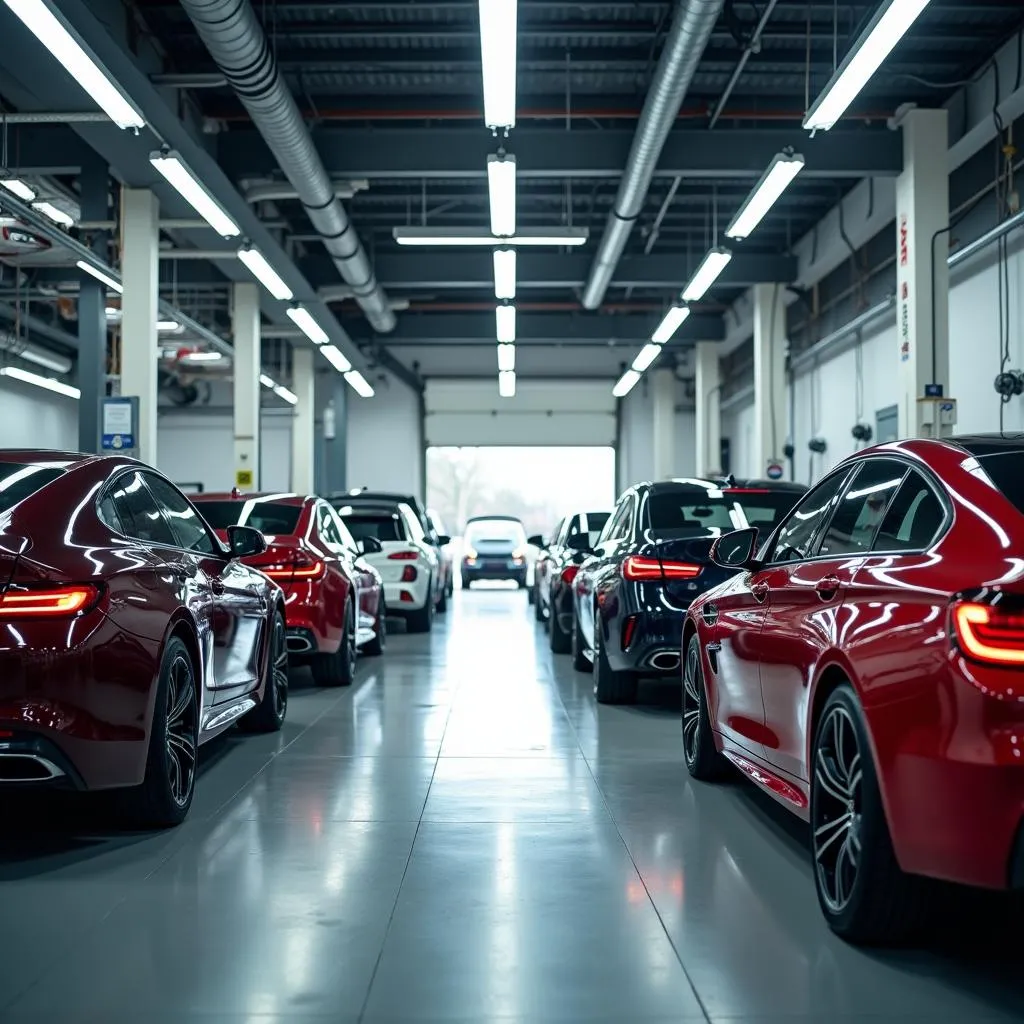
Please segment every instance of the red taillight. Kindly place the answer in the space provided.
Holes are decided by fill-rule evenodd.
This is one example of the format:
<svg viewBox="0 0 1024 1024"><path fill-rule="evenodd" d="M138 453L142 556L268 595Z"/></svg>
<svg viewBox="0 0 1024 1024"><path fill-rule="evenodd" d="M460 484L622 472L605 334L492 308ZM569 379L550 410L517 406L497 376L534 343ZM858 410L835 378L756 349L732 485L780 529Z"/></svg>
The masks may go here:
<svg viewBox="0 0 1024 1024"><path fill-rule="evenodd" d="M324 573L324 563L318 560L314 561L304 558L289 564L277 564L260 567L261 571L273 580L306 580L318 578Z"/></svg>
<svg viewBox="0 0 1024 1024"><path fill-rule="evenodd" d="M624 651L628 649L634 636L638 618L635 614L625 620L622 630L622 648Z"/></svg>
<svg viewBox="0 0 1024 1024"><path fill-rule="evenodd" d="M412 582L416 580L418 575L416 567L411 565L404 567L401 578L401 581L406 582Z"/></svg>
<svg viewBox="0 0 1024 1024"><path fill-rule="evenodd" d="M9 590L0 597L0 618L10 618L27 617L40 618L69 617L78 615L95 602L99 595L98 587L90 585L73 585L41 589Z"/></svg>
<svg viewBox="0 0 1024 1024"><path fill-rule="evenodd" d="M661 561L655 558L650 558L634 555L626 558L623 564L622 573L627 580L646 581L662 579L693 579L701 573L702 566L693 564L671 561Z"/></svg>
<svg viewBox="0 0 1024 1024"><path fill-rule="evenodd" d="M970 602L953 605L952 619L957 639L964 653L975 660L1003 666L1024 666L1024 614L1011 614L992 606Z"/></svg>
<svg viewBox="0 0 1024 1024"><path fill-rule="evenodd" d="M404 603L413 603L414 599L411 593L403 589L400 593L400 601Z"/></svg>
<svg viewBox="0 0 1024 1024"><path fill-rule="evenodd" d="M561 580L567 585L572 585L579 571L579 567L575 565L570 565L563 569L561 573Z"/></svg>
<svg viewBox="0 0 1024 1024"><path fill-rule="evenodd" d="M418 553L414 551L396 551L389 554L387 559L392 560L410 561L418 559Z"/></svg>

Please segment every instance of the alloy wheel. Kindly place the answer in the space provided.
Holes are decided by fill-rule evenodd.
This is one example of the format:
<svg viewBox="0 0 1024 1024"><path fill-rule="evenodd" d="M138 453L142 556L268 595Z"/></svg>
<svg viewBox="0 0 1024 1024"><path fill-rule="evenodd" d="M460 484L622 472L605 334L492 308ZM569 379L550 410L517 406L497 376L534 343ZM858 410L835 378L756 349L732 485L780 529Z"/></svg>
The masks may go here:
<svg viewBox="0 0 1024 1024"><path fill-rule="evenodd" d="M166 762L169 786L172 798L179 807L184 807L189 801L194 784L197 759L197 723L198 713L194 680L191 664L186 656L179 654L171 664L168 676L167 697Z"/></svg>
<svg viewBox="0 0 1024 1024"><path fill-rule="evenodd" d="M861 750L855 725L847 709L837 705L831 709L820 727L814 763L814 795L812 819L812 838L816 869L823 898L833 914L841 912L850 901L857 878L861 856L863 774L861 764Z"/></svg>
<svg viewBox="0 0 1024 1024"><path fill-rule="evenodd" d="M699 729L701 700L700 689L702 682L698 677L699 669L699 658L697 644L691 644L687 652L683 678L682 723L684 754L688 765L692 766L696 761L699 749Z"/></svg>
<svg viewBox="0 0 1024 1024"><path fill-rule="evenodd" d="M285 626L284 620L278 615L275 619L273 631L272 646L272 681L276 702L276 711L279 718L283 719L287 708L289 684L288 668L289 664Z"/></svg>

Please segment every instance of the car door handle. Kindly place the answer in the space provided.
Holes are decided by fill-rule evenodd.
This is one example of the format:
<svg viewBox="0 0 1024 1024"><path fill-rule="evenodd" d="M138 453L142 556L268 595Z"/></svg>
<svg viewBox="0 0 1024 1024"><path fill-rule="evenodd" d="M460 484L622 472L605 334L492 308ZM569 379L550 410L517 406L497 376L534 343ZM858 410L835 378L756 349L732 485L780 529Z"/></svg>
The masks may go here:
<svg viewBox="0 0 1024 1024"><path fill-rule="evenodd" d="M815 585L815 590L819 597L824 600L829 600L835 596L840 587L840 580L834 576L826 576Z"/></svg>
<svg viewBox="0 0 1024 1024"><path fill-rule="evenodd" d="M225 585L220 579L214 578L210 582L212 592L217 595L222 595L225 591Z"/></svg>
<svg viewBox="0 0 1024 1024"><path fill-rule="evenodd" d="M750 591L755 600L762 603L767 599L769 592L768 584L763 582L758 582L750 584Z"/></svg>
<svg viewBox="0 0 1024 1024"><path fill-rule="evenodd" d="M175 562L169 564L169 569L179 581L184 582L195 578L197 574L196 567L184 562Z"/></svg>

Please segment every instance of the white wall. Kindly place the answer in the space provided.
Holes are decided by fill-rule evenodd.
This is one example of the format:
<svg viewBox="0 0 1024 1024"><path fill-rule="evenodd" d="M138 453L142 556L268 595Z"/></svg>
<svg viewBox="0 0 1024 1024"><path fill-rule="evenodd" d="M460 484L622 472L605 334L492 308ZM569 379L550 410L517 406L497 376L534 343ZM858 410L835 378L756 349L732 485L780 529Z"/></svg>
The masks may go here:
<svg viewBox="0 0 1024 1024"><path fill-rule="evenodd" d="M389 377L389 387L375 382L376 396L368 400L352 396L348 402L347 452L347 481L349 486L399 491L420 495L424 493L423 466L424 455L421 436L419 398L409 387Z"/></svg>
<svg viewBox="0 0 1024 1024"><path fill-rule="evenodd" d="M0 378L0 448L38 448L76 451L78 447L78 405L77 401L31 385L22 384L7 378Z"/></svg>
<svg viewBox="0 0 1024 1024"><path fill-rule="evenodd" d="M653 390L646 374L622 402L619 451L619 481L623 488L653 478ZM694 476L696 469L695 413L685 398L681 381L677 393L673 474L676 478Z"/></svg>

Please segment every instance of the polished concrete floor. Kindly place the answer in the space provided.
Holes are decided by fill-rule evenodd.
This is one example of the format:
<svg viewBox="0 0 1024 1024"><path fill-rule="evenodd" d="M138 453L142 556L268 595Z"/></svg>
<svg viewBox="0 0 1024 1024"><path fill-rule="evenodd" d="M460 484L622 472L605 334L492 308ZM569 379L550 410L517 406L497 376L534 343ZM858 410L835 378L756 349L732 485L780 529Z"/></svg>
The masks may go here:
<svg viewBox="0 0 1024 1024"><path fill-rule="evenodd" d="M677 694L667 687L646 689L637 708L597 708L587 679L550 653L521 592L475 589L461 596L431 637L394 636L384 659L364 659L352 690L319 691L298 671L286 729L276 737L229 738L208 749L192 816L182 828L162 835L124 834L90 803L53 801L8 810L0 827L0 1021L117 1024L270 1024L278 1022L669 1022L732 1021L753 1024L1021 1021L1024 1017L1024 942L1006 900L967 901L925 950L861 952L834 940L819 919L802 830L744 785L692 786L681 763Z"/></svg>

